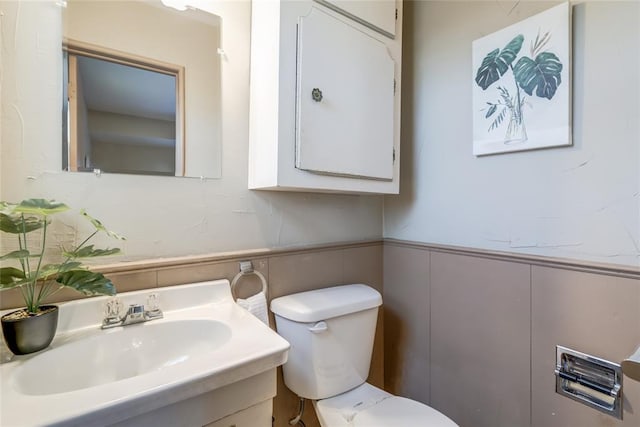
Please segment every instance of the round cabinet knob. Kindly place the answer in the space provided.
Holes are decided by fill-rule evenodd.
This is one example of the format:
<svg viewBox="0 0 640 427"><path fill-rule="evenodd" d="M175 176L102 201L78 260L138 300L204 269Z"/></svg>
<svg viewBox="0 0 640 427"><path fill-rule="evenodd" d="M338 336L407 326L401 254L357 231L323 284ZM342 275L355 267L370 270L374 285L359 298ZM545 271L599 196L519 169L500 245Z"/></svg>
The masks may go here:
<svg viewBox="0 0 640 427"><path fill-rule="evenodd" d="M313 100L316 102L321 102L323 98L322 91L318 88L313 88L312 91L311 95Z"/></svg>

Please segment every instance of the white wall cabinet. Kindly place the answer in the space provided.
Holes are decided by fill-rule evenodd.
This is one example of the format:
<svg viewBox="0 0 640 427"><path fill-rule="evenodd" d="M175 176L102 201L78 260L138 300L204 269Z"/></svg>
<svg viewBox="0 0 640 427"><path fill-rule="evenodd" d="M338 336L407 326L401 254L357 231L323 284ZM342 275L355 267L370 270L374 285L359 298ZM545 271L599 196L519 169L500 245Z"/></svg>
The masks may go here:
<svg viewBox="0 0 640 427"><path fill-rule="evenodd" d="M324 5L346 15L357 21L369 26L386 35L393 38L396 34L396 5L394 0L316 0Z"/></svg>
<svg viewBox="0 0 640 427"><path fill-rule="evenodd" d="M342 13L337 6L354 2L331 1L337 5L325 6L330 2L255 0L252 7L252 34L249 171L249 189L332 192L396 194L399 188L400 79L401 63L401 2L373 0L356 2L371 14L355 18L358 9ZM383 20L377 20L377 16L392 17L393 28ZM387 30L379 31L384 24Z"/></svg>

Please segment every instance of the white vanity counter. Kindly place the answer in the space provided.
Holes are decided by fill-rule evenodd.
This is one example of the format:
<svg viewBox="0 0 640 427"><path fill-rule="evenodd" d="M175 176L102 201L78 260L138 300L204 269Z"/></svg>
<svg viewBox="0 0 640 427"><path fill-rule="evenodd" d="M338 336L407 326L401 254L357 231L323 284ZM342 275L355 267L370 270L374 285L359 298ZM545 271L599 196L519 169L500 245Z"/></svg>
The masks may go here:
<svg viewBox="0 0 640 427"><path fill-rule="evenodd" d="M0 365L0 426L71 425L86 426L125 425L142 425L144 417L150 421L154 412L165 418L171 413L162 409L185 402L191 403L185 407L191 420L186 425L203 425L273 398L275 394L275 368L286 361L289 344L264 324L234 303L227 280L208 282L118 294L124 305L143 303L149 294L157 292L165 318L137 324L104 330L100 329L106 297L93 298L61 304L57 336L49 348L29 356L13 356L4 348ZM228 404L211 395L208 400L202 398L217 391L223 391ZM197 399L201 399L199 413L192 408Z"/></svg>

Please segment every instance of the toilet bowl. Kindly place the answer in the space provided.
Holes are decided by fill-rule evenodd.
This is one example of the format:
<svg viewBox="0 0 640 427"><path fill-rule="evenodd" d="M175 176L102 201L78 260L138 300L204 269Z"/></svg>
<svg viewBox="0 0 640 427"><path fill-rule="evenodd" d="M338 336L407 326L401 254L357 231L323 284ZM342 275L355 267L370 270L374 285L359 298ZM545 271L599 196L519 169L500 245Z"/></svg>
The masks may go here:
<svg viewBox="0 0 640 427"><path fill-rule="evenodd" d="M383 303L380 294L370 286L355 284L327 288L280 297L271 301L271 310L275 315L277 332L291 343L291 347L287 363L283 367L285 385L300 397L312 400L322 427L456 427L455 423L437 410L418 402L393 395L366 382L369 371L377 318L378 307Z"/></svg>
<svg viewBox="0 0 640 427"><path fill-rule="evenodd" d="M365 383L352 390L331 398L313 401L320 423L324 427L444 427L458 427L455 423L443 414L428 406L410 399L395 396L369 384Z"/></svg>

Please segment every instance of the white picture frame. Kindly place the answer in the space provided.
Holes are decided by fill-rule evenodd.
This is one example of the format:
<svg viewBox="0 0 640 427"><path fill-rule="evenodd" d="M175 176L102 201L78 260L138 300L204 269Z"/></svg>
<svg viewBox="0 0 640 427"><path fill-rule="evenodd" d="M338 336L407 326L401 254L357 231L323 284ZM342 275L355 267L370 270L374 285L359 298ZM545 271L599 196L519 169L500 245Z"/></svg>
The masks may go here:
<svg viewBox="0 0 640 427"><path fill-rule="evenodd" d="M472 99L473 117L473 152L476 156L572 145L571 126L571 44L570 33L571 10L568 2L559 5L474 41L472 45L473 85Z"/></svg>

